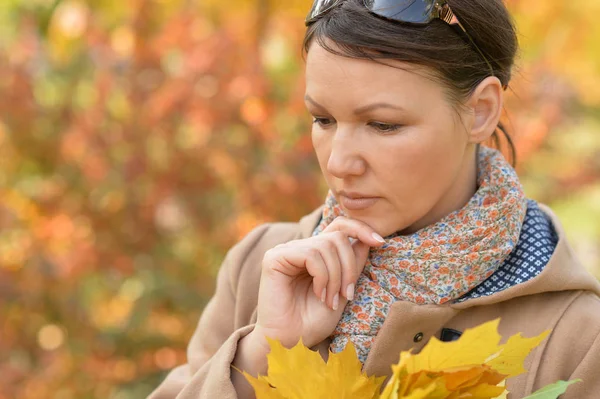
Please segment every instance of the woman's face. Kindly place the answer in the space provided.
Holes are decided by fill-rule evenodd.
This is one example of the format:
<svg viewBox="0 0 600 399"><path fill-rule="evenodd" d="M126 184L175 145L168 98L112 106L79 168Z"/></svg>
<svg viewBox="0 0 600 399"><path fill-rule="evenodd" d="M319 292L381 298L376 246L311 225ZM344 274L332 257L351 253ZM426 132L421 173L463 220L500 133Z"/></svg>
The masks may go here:
<svg viewBox="0 0 600 399"><path fill-rule="evenodd" d="M306 106L315 119L312 131L312 140L321 169L329 187L348 216L365 222L384 237L398 231L404 234L415 232L465 205L476 190L475 146L468 133L474 120L469 112L459 115L445 96L443 87L431 79L412 72L379 64L369 60L353 59L332 54L314 42L308 53L306 69ZM348 201L342 191L350 196L377 197L373 199ZM410 65L388 60L389 64L410 69Z"/></svg>

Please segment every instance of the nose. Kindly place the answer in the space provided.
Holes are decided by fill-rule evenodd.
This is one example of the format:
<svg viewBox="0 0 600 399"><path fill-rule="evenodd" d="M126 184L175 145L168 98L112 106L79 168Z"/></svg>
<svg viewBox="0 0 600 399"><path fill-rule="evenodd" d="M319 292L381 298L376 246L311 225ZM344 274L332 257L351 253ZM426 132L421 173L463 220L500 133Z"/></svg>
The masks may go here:
<svg viewBox="0 0 600 399"><path fill-rule="evenodd" d="M331 148L327 165L327 169L329 173L338 178L343 179L348 177L361 175L365 172L366 166L365 162L361 155L360 144L355 136L349 132L338 128L332 139Z"/></svg>

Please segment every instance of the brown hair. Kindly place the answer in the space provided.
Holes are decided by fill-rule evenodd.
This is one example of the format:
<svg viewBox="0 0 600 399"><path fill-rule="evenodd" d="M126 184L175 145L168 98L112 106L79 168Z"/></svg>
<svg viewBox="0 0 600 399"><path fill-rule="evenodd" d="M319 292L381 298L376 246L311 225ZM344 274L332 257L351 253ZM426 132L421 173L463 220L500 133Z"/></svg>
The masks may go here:
<svg viewBox="0 0 600 399"><path fill-rule="evenodd" d="M456 33L451 26L438 19L426 25L414 25L385 20L370 13L363 4L363 0L346 0L319 18L307 28L303 46L304 52L308 52L310 46L315 40L327 50L335 54L355 58L378 60L391 59L427 67L434 72L431 77L437 80L447 88L447 92L454 105L461 105L484 79L491 75L490 67L470 43ZM450 0L449 4L469 34L491 63L494 75L506 86L510 81L518 44L514 23L502 0ZM513 163L516 163L516 152L513 142L504 125L500 121L493 137L496 147L500 148L499 130L504 136L510 149ZM328 46L326 39L333 41L337 47Z"/></svg>

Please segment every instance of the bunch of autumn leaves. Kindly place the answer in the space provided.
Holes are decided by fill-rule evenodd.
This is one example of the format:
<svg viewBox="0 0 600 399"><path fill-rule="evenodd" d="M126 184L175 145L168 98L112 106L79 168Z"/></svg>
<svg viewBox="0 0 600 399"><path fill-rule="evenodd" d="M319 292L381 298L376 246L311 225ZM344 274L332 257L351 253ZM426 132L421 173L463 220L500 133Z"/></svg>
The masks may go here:
<svg viewBox="0 0 600 399"><path fill-rule="evenodd" d="M244 376L254 388L257 399L334 399L338 398L381 399L457 399L466 398L479 399L506 398L507 392L505 385L507 379L525 372L523 365L528 354L545 339L549 332L545 332L534 338L525 338L518 334L510 337L505 344L500 345L500 336L497 331L499 319L465 331L459 340L452 342L442 342L433 337L420 353L401 352L399 363L392 366L393 373L385 388L381 390L385 377L368 377L362 373L362 366L357 357L354 347L350 342L344 351L330 355L327 364L318 352L311 351L300 342L293 348L288 350L277 341L269 340L271 351L268 356L268 375L255 378L244 372ZM530 399L555 399L576 381L567 382L559 381L531 395Z"/></svg>

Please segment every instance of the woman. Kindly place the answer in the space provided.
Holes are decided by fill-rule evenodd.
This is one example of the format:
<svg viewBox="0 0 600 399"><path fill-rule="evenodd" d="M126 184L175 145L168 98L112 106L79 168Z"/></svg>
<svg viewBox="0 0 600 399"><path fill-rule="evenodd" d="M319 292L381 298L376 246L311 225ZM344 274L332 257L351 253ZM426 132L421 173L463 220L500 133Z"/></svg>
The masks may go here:
<svg viewBox="0 0 600 399"><path fill-rule="evenodd" d="M548 208L526 198L515 172L498 151L480 145L504 130L499 121L517 47L515 31L502 0L453 0L321 1L316 1L307 19L306 50L306 106L314 118L312 136L317 158L330 190L324 205L296 223L276 223L260 226L230 250L219 274L216 293L205 309L188 350L189 363L174 370L150 398L253 398L251 388L231 365L255 375L266 373L267 335L292 347L301 337L306 345L319 350L324 357L352 341L368 375L388 375L401 350L420 350L433 335L445 341L457 339L465 329L499 317L502 337L521 332L530 337L552 328L552 335L527 358L528 372L508 382L513 398L519 398L557 380L583 379L569 389L564 398L594 398L600 396L600 298L600 285L575 259L556 216Z"/></svg>

